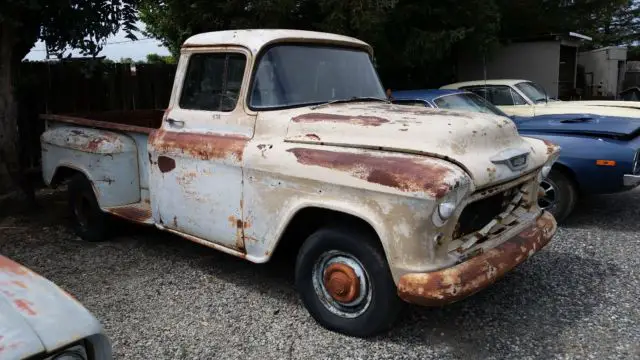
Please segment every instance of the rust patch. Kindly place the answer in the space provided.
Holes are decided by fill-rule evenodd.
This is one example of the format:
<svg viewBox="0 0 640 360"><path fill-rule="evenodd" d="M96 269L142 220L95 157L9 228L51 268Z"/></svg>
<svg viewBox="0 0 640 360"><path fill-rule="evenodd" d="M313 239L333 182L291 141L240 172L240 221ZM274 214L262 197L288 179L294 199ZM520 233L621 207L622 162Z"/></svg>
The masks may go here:
<svg viewBox="0 0 640 360"><path fill-rule="evenodd" d="M237 136L210 134L200 134L169 132L161 130L153 133L149 140L151 144L161 152L175 152L183 154L188 154L193 157L203 160L225 159L231 157L238 162L242 161L243 153L249 138Z"/></svg>
<svg viewBox="0 0 640 360"><path fill-rule="evenodd" d="M305 137L313 140L320 141L321 139L318 135L310 133L311 134L306 134Z"/></svg>
<svg viewBox="0 0 640 360"><path fill-rule="evenodd" d="M547 155L550 155L556 152L557 151L559 146L552 142L545 139L543 139L543 141L547 148Z"/></svg>
<svg viewBox="0 0 640 360"><path fill-rule="evenodd" d="M389 120L374 116L354 116L320 113L309 113L294 117L291 121L298 123L310 123L323 122L342 123L346 123L364 126L379 126L390 121Z"/></svg>
<svg viewBox="0 0 640 360"><path fill-rule="evenodd" d="M534 224L513 238L498 246L474 257L456 266L439 271L421 274L407 274L401 277L398 286L398 293L401 298L408 302L425 306L440 306L455 302L467 297L489 286L508 272L548 244L555 233L557 226L556 222L551 214L544 212Z"/></svg>
<svg viewBox="0 0 640 360"><path fill-rule="evenodd" d="M19 281L15 280L17 281L12 281L13 284L23 289L27 289L28 288L26 284L24 283L25 282Z"/></svg>
<svg viewBox="0 0 640 360"><path fill-rule="evenodd" d="M158 162L157 162L159 170L163 173L166 173L171 171L176 168L175 160L172 158L165 156L159 156L158 158Z"/></svg>
<svg viewBox="0 0 640 360"><path fill-rule="evenodd" d="M17 275L27 275L31 272L27 268L13 261L6 257L0 255L0 271L10 273Z"/></svg>
<svg viewBox="0 0 640 360"><path fill-rule="evenodd" d="M250 227L250 223L244 222L240 219L238 219L234 216L229 216L228 219L230 226L236 228L236 246L239 250L244 251L245 249L245 242L246 238L244 230Z"/></svg>
<svg viewBox="0 0 640 360"><path fill-rule="evenodd" d="M33 304L30 302L24 299L17 299L13 301L16 307L21 311L31 316L33 316L37 315L37 312L32 308Z"/></svg>
<svg viewBox="0 0 640 360"><path fill-rule="evenodd" d="M286 151L293 153L300 164L318 166L348 172L353 176L369 182L398 189L407 192L425 192L437 198L441 197L450 191L450 185L445 183L446 178L454 172L448 167L425 159L419 160L395 156L380 157L371 155L300 148L294 148Z"/></svg>
<svg viewBox="0 0 640 360"><path fill-rule="evenodd" d="M152 215L151 213L151 209L133 205L131 206L124 206L116 208L112 208L108 210L111 213L122 218L135 222L140 223L148 222Z"/></svg>
<svg viewBox="0 0 640 360"><path fill-rule="evenodd" d="M353 302L360 294L360 281L353 268L343 263L332 263L325 271L323 275L324 285L331 297L337 301L345 303Z"/></svg>

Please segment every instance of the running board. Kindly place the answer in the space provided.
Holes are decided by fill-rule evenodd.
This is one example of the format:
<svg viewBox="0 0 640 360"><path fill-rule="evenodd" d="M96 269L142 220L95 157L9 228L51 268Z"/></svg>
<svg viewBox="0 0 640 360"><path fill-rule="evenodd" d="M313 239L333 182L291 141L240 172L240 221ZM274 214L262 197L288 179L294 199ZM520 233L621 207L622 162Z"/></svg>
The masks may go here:
<svg viewBox="0 0 640 360"><path fill-rule="evenodd" d="M116 216L133 222L142 224L153 225L154 223L150 204L145 202L131 204L122 206L106 208L105 207L104 211Z"/></svg>

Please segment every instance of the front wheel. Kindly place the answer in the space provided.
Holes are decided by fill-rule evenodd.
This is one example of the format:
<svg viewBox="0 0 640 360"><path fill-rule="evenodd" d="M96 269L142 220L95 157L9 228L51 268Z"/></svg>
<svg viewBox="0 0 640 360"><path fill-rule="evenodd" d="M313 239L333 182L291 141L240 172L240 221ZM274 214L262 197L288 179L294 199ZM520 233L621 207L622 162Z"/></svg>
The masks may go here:
<svg viewBox="0 0 640 360"><path fill-rule="evenodd" d="M576 187L573 181L563 172L557 169L552 169L549 175L541 183L544 193L538 200L539 206L543 209L549 211L556 218L557 222L561 222L567 218L574 209L578 195Z"/></svg>
<svg viewBox="0 0 640 360"><path fill-rule="evenodd" d="M395 321L402 307L402 302L397 295L397 289L392 277L385 257L377 238L365 231L356 231L343 228L323 228L312 234L303 244L296 261L296 286L306 308L317 322L330 330L356 337L365 337L374 335L390 328Z"/></svg>

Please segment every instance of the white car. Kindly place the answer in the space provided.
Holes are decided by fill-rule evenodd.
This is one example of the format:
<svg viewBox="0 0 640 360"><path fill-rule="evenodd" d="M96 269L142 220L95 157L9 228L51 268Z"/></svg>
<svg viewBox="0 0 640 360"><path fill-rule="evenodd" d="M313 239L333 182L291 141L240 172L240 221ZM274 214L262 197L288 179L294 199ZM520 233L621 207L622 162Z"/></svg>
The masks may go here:
<svg viewBox="0 0 640 360"><path fill-rule="evenodd" d="M554 99L550 99L544 88L534 82L528 80L508 79L491 79L485 80L453 83L440 88L443 89L457 89L471 91L481 96L507 114L513 116L531 117L540 115L561 114L592 114L622 117L640 117L640 104L633 104L623 101L562 101Z"/></svg>

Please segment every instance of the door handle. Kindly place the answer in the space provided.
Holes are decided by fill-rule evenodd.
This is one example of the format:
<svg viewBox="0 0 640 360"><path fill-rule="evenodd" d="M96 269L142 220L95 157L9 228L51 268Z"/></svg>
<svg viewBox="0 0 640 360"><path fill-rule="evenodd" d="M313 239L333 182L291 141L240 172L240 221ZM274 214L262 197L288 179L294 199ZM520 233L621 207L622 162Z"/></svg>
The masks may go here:
<svg viewBox="0 0 640 360"><path fill-rule="evenodd" d="M177 127L184 127L184 121L176 120L171 118L167 118L166 121L169 125Z"/></svg>

